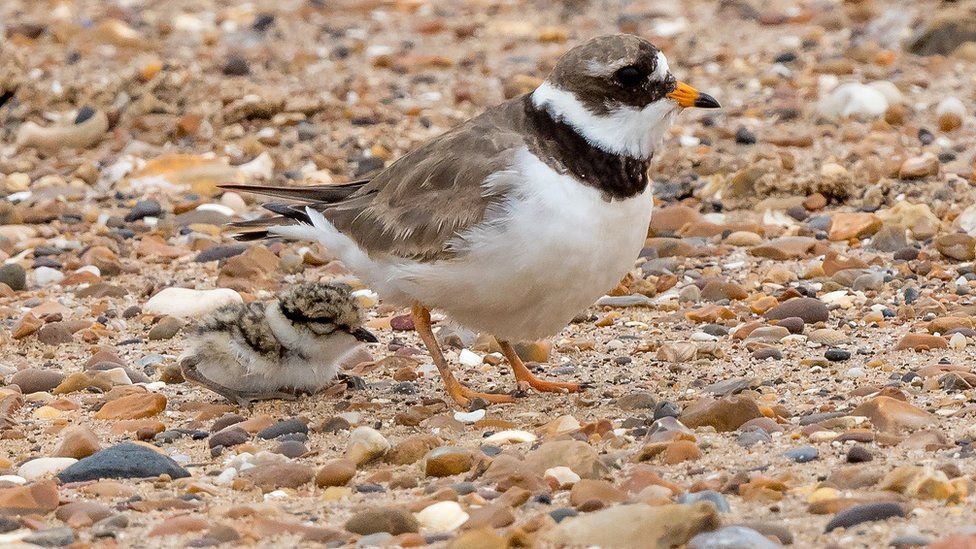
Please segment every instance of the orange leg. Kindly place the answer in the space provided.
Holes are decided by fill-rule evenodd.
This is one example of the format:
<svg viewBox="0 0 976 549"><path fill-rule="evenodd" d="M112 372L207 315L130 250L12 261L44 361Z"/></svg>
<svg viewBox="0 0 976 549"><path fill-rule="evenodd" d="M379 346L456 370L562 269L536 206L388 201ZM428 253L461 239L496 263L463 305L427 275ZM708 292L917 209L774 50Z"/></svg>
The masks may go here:
<svg viewBox="0 0 976 549"><path fill-rule="evenodd" d="M509 362L512 368L517 381L521 387L523 383L536 390L542 392L557 392L561 393L570 392L579 392L582 388L580 384L548 381L536 377L524 364L513 347L509 342L498 340L499 344L505 356Z"/></svg>
<svg viewBox="0 0 976 549"><path fill-rule="evenodd" d="M474 391L460 383L455 377L449 367L439 347L432 330L431 325L430 311L425 307L417 303L412 306L412 316L416 330L431 355L433 361L445 385L447 392L456 403L466 409L472 399L479 398L491 403L514 403L514 398L508 395L489 393L482 393Z"/></svg>

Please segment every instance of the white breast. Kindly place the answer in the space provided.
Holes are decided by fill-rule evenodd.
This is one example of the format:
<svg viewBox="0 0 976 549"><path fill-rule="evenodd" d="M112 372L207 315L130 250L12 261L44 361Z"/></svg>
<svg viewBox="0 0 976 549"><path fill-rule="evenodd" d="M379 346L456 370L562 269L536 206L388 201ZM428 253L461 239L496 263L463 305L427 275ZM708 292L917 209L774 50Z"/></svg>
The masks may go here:
<svg viewBox="0 0 976 549"><path fill-rule="evenodd" d="M426 264L404 265L401 290L427 305L442 309L455 320L473 329L488 332L504 339L535 339L554 335L574 317L615 285L632 266L643 244L652 209L651 188L630 199L606 201L597 189L583 185L570 176L557 173L527 150L518 153L515 171L502 177L516 177L515 191L500 216L463 235L468 250L458 258Z"/></svg>

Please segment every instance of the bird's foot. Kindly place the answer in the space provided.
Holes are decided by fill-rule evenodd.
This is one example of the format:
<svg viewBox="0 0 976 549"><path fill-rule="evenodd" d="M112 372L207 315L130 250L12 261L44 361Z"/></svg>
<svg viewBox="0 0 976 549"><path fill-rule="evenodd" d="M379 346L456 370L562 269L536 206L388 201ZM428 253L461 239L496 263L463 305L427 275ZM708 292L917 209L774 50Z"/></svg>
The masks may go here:
<svg viewBox="0 0 976 549"><path fill-rule="evenodd" d="M446 382L446 388L447 392L458 405L464 409L469 409L473 401L479 399L492 404L514 403L515 399L511 395L495 393L485 393L475 391L455 380L451 380L454 382Z"/></svg>
<svg viewBox="0 0 976 549"><path fill-rule="evenodd" d="M583 391L587 387L585 384L568 382L559 382L544 380L537 377L529 373L529 376L521 376L516 375L517 382L520 390L527 391L529 388L539 392L564 393L574 393Z"/></svg>
<svg viewBox="0 0 976 549"><path fill-rule="evenodd" d="M569 393L579 392L587 388L587 384L564 382L559 382L544 380L534 375L525 365L511 344L506 341L498 341L501 347L503 352L511 366L520 391L524 391L528 389L533 389L540 392Z"/></svg>

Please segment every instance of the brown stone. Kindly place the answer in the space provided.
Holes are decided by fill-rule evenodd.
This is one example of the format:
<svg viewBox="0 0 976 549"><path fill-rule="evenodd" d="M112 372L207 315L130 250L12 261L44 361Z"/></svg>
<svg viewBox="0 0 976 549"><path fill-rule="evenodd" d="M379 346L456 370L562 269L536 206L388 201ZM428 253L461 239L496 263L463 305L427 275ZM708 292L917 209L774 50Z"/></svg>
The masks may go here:
<svg viewBox="0 0 976 549"><path fill-rule="evenodd" d="M62 439L60 444L54 452L54 456L81 459L93 454L102 448L97 437L91 430L84 426L78 425L64 429L62 433Z"/></svg>
<svg viewBox="0 0 976 549"><path fill-rule="evenodd" d="M414 463L420 460L431 450L441 445L441 440L432 435L420 434L410 436L393 446L389 453L385 456L385 460L390 463L396 465L406 465Z"/></svg>
<svg viewBox="0 0 976 549"><path fill-rule="evenodd" d="M7 488L0 488L0 515L45 514L54 510L58 507L59 497L56 481L52 480L43 480L32 484Z"/></svg>
<svg viewBox="0 0 976 549"><path fill-rule="evenodd" d="M853 212L836 212L831 217L831 226L828 234L828 238L833 241L843 241L856 238L859 239L866 238L877 232L882 226L882 219L876 215L871 213Z"/></svg>
<svg viewBox="0 0 976 549"><path fill-rule="evenodd" d="M908 350L923 351L948 348L948 343L946 339L940 336L927 334L909 333L902 338L896 346L894 350L898 351L903 350Z"/></svg>
<svg viewBox="0 0 976 549"><path fill-rule="evenodd" d="M594 500L599 501L605 506L611 503L619 503L627 500L627 494L608 481L603 480L583 479L573 485L570 494L570 502L575 508Z"/></svg>
<svg viewBox="0 0 976 549"><path fill-rule="evenodd" d="M425 474L430 477L443 477L457 475L466 472L471 469L473 462L473 457L472 452L464 448L450 447L440 447L432 450L425 456Z"/></svg>
<svg viewBox="0 0 976 549"><path fill-rule="evenodd" d="M704 426L711 426L720 432L734 431L746 422L754 418L762 417L762 413L753 399L743 396L718 399L704 398L690 404L679 417L680 421L687 426L693 428Z"/></svg>
<svg viewBox="0 0 976 549"><path fill-rule="evenodd" d="M310 482L315 476L315 471L311 466L293 462L259 465L246 470L241 473L241 478L248 479L265 492L281 488L297 488Z"/></svg>
<svg viewBox="0 0 976 549"><path fill-rule="evenodd" d="M344 486L355 476L356 470L356 464L350 460L343 458L339 458L326 463L317 473L315 479L316 485L320 487L339 486Z"/></svg>
<svg viewBox="0 0 976 549"><path fill-rule="evenodd" d="M152 417L160 413L166 408L167 400L162 394L154 393L136 393L107 402L94 416L97 419L111 420L116 419L136 419Z"/></svg>
<svg viewBox="0 0 976 549"><path fill-rule="evenodd" d="M198 515L183 515L172 517L166 519L151 530L148 534L149 537L161 537L179 535L206 530L211 525L210 521L203 517Z"/></svg>
<svg viewBox="0 0 976 549"><path fill-rule="evenodd" d="M904 431L914 431L936 423L935 416L906 402L886 396L879 396L863 403L852 411L850 415L868 417L874 426L880 431L895 434Z"/></svg>
<svg viewBox="0 0 976 549"><path fill-rule="evenodd" d="M955 233L936 237L934 241L935 248L945 257L959 261L971 261L976 259L976 238L963 233Z"/></svg>

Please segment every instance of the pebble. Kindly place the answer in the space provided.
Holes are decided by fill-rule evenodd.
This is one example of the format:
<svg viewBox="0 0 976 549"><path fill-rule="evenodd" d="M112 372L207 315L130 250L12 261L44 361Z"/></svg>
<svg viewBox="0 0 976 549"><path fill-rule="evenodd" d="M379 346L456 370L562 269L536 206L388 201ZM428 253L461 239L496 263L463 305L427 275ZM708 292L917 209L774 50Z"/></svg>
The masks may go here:
<svg viewBox="0 0 976 549"><path fill-rule="evenodd" d="M815 298L793 298L782 303L771 309L765 313L765 317L770 320L781 320L793 317L800 318L805 324L813 324L819 322L826 322L829 318L829 314L826 304Z"/></svg>
<svg viewBox="0 0 976 549"><path fill-rule="evenodd" d="M151 417L159 414L166 408L167 400L164 395L157 393L135 393L106 402L95 414L95 419L114 420L137 419Z"/></svg>
<svg viewBox="0 0 976 549"><path fill-rule="evenodd" d="M692 505L670 505L652 506L644 504L618 505L563 520L545 535L543 540L556 545L578 545L608 547L669 547L685 545L698 533L715 529L721 524L713 504L703 502Z"/></svg>
<svg viewBox="0 0 976 549"><path fill-rule="evenodd" d="M17 371L10 379L10 384L18 385L24 394L29 394L39 392L47 392L52 390L60 384L64 379L64 374L55 370L36 368L28 368Z"/></svg>
<svg viewBox="0 0 976 549"><path fill-rule="evenodd" d="M18 468L17 473L19 476L30 481L39 479L44 477L56 475L69 466L77 462L77 459L69 457L43 457L30 460L25 463Z"/></svg>
<svg viewBox="0 0 976 549"><path fill-rule="evenodd" d="M59 457L66 457L80 459L87 457L95 453L101 449L100 443L98 438L88 427L78 425L65 428L62 432L60 445L55 450L53 454Z"/></svg>
<svg viewBox="0 0 976 549"><path fill-rule="evenodd" d="M78 482L108 478L137 478L156 477L165 474L174 479L187 477L191 474L181 467L172 459L146 447L131 443L125 442L99 451L69 466L57 475L61 482Z"/></svg>
<svg viewBox="0 0 976 549"><path fill-rule="evenodd" d="M23 538L24 543L42 547L62 547L70 545L75 542L75 537L73 529L69 527L54 527L33 532Z"/></svg>
<svg viewBox="0 0 976 549"><path fill-rule="evenodd" d="M867 119L880 117L888 110L889 102L885 95L874 87L860 83L853 82L838 86L822 99L818 106L819 113L827 118L837 119L842 118L860 118Z"/></svg>
<svg viewBox="0 0 976 549"><path fill-rule="evenodd" d="M239 477L247 479L265 492L283 488L297 488L311 482L316 474L314 468L304 464L292 462L285 462L281 463L272 463L254 466L241 472Z"/></svg>
<svg viewBox="0 0 976 549"><path fill-rule="evenodd" d="M598 454L592 446L584 442L575 440L559 440L544 443L534 450L526 455L524 462L526 466L540 476L547 470L554 467L563 466L567 467L584 479L600 479L609 469L600 459Z"/></svg>
<svg viewBox="0 0 976 549"><path fill-rule="evenodd" d="M803 447L794 448L786 451L783 455L788 459L796 463L805 463L819 459L819 452L816 447L808 446L801 446Z"/></svg>
<svg viewBox="0 0 976 549"><path fill-rule="evenodd" d="M719 432L733 431L737 429L748 420L762 416L758 406L751 398L739 396L741 397L728 397L716 400L708 399L701 399L686 407L679 417L681 423L691 428L706 426L714 427Z"/></svg>
<svg viewBox="0 0 976 549"><path fill-rule="evenodd" d="M836 514L828 523L825 529L826 533L838 528L848 528L866 522L885 520L894 517L905 517L905 510L900 504L888 502L880 502L878 503L870 503L852 506Z"/></svg>
<svg viewBox="0 0 976 549"><path fill-rule="evenodd" d="M470 470L474 462L472 453L468 450L463 448L449 447L440 447L430 451L426 456L424 466L425 474L429 477L443 477L461 474Z"/></svg>
<svg viewBox="0 0 976 549"><path fill-rule="evenodd" d="M162 208L159 202L150 198L149 200L139 200L132 209L128 212L124 218L125 222L132 222L141 220L147 217L160 217L162 213Z"/></svg>
<svg viewBox="0 0 976 549"><path fill-rule="evenodd" d="M680 495L676 500L677 503L684 504L693 504L697 502L703 501L712 503L717 511L721 513L726 513L732 511L725 497L720 493L713 490L703 490L703 491L687 493Z"/></svg>
<svg viewBox="0 0 976 549"><path fill-rule="evenodd" d="M275 448L274 452L293 459L298 458L308 453L308 449L303 442L296 440L282 440Z"/></svg>
<svg viewBox="0 0 976 549"><path fill-rule="evenodd" d="M269 427L262 430L257 433L257 437L261 439L275 439L281 436L295 433L308 434L308 427L305 422L297 418L293 418L280 421Z"/></svg>
<svg viewBox="0 0 976 549"><path fill-rule="evenodd" d="M851 357L851 352L846 350L840 349L829 349L824 353L824 357L828 360L832 362L839 362L849 360Z"/></svg>
<svg viewBox="0 0 976 549"><path fill-rule="evenodd" d="M210 436L208 442L209 448L225 447L227 448L236 446L247 442L251 439L251 435L244 429L237 426L230 426Z"/></svg>
<svg viewBox="0 0 976 549"><path fill-rule="evenodd" d="M538 437L530 432L519 430L503 430L495 433L489 436L484 438L483 443L494 445L509 444L517 444L529 442L534 442Z"/></svg>
<svg viewBox="0 0 976 549"><path fill-rule="evenodd" d="M341 458L332 460L324 465L316 474L315 481L316 485L320 487L341 486L346 486L356 473L356 465L352 460Z"/></svg>
<svg viewBox="0 0 976 549"><path fill-rule="evenodd" d="M183 328L183 322L177 318L170 316L165 316L151 328L147 335L148 339L152 341L165 340L173 338Z"/></svg>
<svg viewBox="0 0 976 549"><path fill-rule="evenodd" d="M389 451L391 447L390 442L379 432L372 428L364 426L359 426L351 432L345 455L345 457L360 465L370 462L381 457Z"/></svg>
<svg viewBox="0 0 976 549"><path fill-rule="evenodd" d="M63 273L59 270L48 266L40 266L33 269L34 282L37 286L42 287L60 283L65 277Z"/></svg>
<svg viewBox="0 0 976 549"><path fill-rule="evenodd" d="M638 392L625 395L617 399L615 403L620 408L624 410L655 409L656 405L656 401L653 394L649 392Z"/></svg>
<svg viewBox="0 0 976 549"><path fill-rule="evenodd" d="M416 514L416 518L417 522L422 529L432 532L449 532L455 530L469 520L469 514L465 512L457 502L451 501L441 501L428 506Z"/></svg>
<svg viewBox="0 0 976 549"><path fill-rule="evenodd" d="M345 524L345 529L350 532L364 536L384 532L394 535L419 532L420 524L413 514L404 509L395 507L375 507L360 511L352 516Z"/></svg>
<svg viewBox="0 0 976 549"><path fill-rule="evenodd" d="M10 263L0 266L0 283L5 284L15 291L22 291L26 289L27 278L25 269L17 263Z"/></svg>
<svg viewBox="0 0 976 549"><path fill-rule="evenodd" d="M143 307L144 312L148 314L165 315L181 318L198 317L223 305L242 303L243 299L239 293L231 289L221 288L210 290L198 290L183 288L171 287L162 290L147 301Z"/></svg>
<svg viewBox="0 0 976 549"><path fill-rule="evenodd" d="M772 541L760 533L750 528L743 526L734 525L721 528L712 532L699 533L688 542L687 549L774 549L783 545Z"/></svg>

